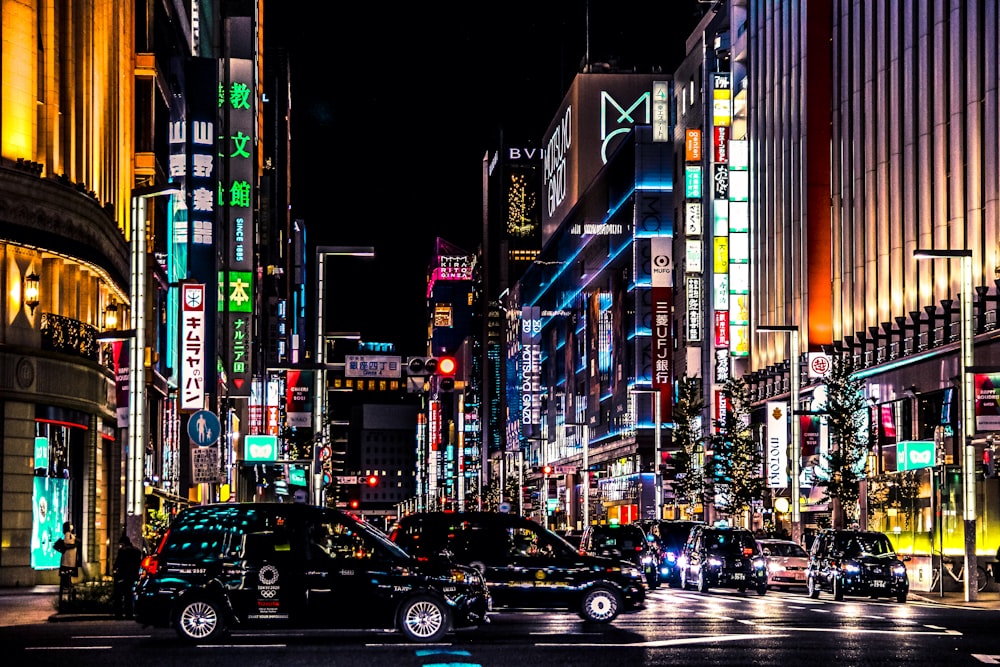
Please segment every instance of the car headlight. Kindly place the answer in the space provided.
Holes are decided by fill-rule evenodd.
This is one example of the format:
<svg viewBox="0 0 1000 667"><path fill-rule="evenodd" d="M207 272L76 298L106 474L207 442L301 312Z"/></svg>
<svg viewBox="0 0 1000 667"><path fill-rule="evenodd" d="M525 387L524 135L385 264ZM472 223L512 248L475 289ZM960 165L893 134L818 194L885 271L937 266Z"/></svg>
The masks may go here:
<svg viewBox="0 0 1000 667"><path fill-rule="evenodd" d="M621 569L622 573L627 577L637 579L642 579L642 574L638 568L633 565L624 565Z"/></svg>
<svg viewBox="0 0 1000 667"><path fill-rule="evenodd" d="M676 555L673 551L669 551L667 552L666 553L666 560L669 562L675 562L677 559L677 553Z"/></svg>
<svg viewBox="0 0 1000 667"><path fill-rule="evenodd" d="M906 575L906 570L905 566L901 563L897 563L892 566L892 572L894 576L900 577Z"/></svg>
<svg viewBox="0 0 1000 667"><path fill-rule="evenodd" d="M756 569L764 569L766 565L765 561L762 559L754 559L753 562L753 567Z"/></svg>
<svg viewBox="0 0 1000 667"><path fill-rule="evenodd" d="M848 562L844 564L844 568L847 574L858 574L861 569L858 563L852 562Z"/></svg>
<svg viewBox="0 0 1000 667"><path fill-rule="evenodd" d="M713 557L708 559L708 565L712 567L720 567L722 566L722 562L719 558Z"/></svg>

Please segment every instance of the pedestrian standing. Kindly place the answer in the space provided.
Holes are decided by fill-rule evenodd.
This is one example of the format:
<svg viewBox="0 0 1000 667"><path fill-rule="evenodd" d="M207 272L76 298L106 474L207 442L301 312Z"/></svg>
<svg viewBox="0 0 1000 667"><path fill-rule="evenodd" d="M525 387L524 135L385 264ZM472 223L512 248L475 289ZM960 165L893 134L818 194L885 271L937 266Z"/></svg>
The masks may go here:
<svg viewBox="0 0 1000 667"><path fill-rule="evenodd" d="M117 619L133 617L134 590L135 584L138 579L142 560L142 552L132 544L127 534L123 533L119 541L119 549L114 562L113 571L114 582L113 591L113 600L114 614Z"/></svg>
<svg viewBox="0 0 1000 667"><path fill-rule="evenodd" d="M63 526L63 530L59 576L60 576L60 600L72 600L74 596L73 579L78 575L77 556L77 538L73 524L67 520Z"/></svg>

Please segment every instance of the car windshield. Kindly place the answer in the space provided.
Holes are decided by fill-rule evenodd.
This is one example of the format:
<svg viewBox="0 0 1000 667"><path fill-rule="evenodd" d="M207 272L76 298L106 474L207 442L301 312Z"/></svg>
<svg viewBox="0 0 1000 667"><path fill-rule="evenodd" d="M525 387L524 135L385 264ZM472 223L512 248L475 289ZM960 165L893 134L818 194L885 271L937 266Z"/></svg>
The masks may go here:
<svg viewBox="0 0 1000 667"><path fill-rule="evenodd" d="M891 555L895 553L891 543L886 535L879 533L856 533L842 536L838 539L838 543L842 548L846 557Z"/></svg>
<svg viewBox="0 0 1000 667"><path fill-rule="evenodd" d="M618 529L612 529L605 532L595 532L594 539L594 544L596 548L615 548L629 551L638 549L643 547L644 542L644 537L640 530L630 530L623 527Z"/></svg>
<svg viewBox="0 0 1000 667"><path fill-rule="evenodd" d="M715 532L706 533L705 538L709 550L716 551L722 553L742 553L746 548L755 551L756 542L751 534L740 531L719 531Z"/></svg>
<svg viewBox="0 0 1000 667"><path fill-rule="evenodd" d="M794 543L777 542L775 543L764 543L763 548L768 551L771 556L808 558L808 554L802 547Z"/></svg>

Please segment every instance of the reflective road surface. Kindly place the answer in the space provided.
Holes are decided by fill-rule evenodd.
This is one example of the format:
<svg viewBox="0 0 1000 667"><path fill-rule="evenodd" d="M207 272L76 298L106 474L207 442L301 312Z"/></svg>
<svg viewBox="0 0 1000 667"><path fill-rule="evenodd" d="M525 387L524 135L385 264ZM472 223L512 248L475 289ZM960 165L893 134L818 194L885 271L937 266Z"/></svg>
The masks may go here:
<svg viewBox="0 0 1000 667"><path fill-rule="evenodd" d="M24 623L0 628L3 665L127 665L138 667L161 665L283 665L341 665L408 667L546 666L693 665L852 665L967 665L1000 664L1000 610L964 608L960 605L850 598L838 603L827 595L811 601L804 593L771 591L765 596L716 589L707 594L661 588L650 592L645 610L622 615L611 625L590 626L570 612L495 612L490 625L453 634L439 644L423 645L406 642L399 634L383 631L235 631L220 644L194 647L182 643L173 631L143 628L130 621L94 620L51 622L44 620L52 608L23 614Z"/></svg>

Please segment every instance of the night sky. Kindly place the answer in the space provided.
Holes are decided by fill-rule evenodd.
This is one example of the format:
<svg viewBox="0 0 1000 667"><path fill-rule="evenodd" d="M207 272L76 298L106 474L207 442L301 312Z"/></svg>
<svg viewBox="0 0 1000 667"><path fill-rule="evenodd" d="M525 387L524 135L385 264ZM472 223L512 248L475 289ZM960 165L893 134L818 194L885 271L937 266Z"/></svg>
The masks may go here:
<svg viewBox="0 0 1000 667"><path fill-rule="evenodd" d="M506 143L536 147L574 77L589 54L590 63L611 62L649 72L655 64L671 74L682 58L686 37L708 5L692 0L640 0L632 3L589 1L582 0L505 0L494 2L419 4L356 3L346 12L340 2L266 2L265 48L283 46L290 54L292 77L292 215L307 220L309 244L374 246L376 260L332 260L330 301L339 308L326 328L338 331L360 331L364 340L395 343L401 357L423 353L426 340L425 278L438 236L474 254L481 241L482 196L481 175L483 154L498 147L502 134Z"/></svg>

